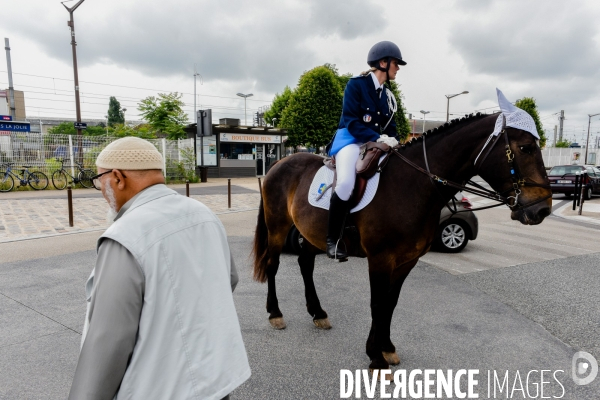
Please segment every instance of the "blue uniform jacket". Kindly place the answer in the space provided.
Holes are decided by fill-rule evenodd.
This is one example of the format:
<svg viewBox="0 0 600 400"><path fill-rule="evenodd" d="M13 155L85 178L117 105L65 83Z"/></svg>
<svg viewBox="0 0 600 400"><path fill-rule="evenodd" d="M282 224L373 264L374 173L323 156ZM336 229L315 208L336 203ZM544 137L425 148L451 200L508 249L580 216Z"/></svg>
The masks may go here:
<svg viewBox="0 0 600 400"><path fill-rule="evenodd" d="M370 74L354 77L350 79L345 89L342 114L336 135L333 140L329 154L334 155L342 148L351 143L365 143L369 141L375 141L383 134L397 138L396 124L393 118L385 130L381 131L392 115L387 102L387 94L385 88L379 98Z"/></svg>

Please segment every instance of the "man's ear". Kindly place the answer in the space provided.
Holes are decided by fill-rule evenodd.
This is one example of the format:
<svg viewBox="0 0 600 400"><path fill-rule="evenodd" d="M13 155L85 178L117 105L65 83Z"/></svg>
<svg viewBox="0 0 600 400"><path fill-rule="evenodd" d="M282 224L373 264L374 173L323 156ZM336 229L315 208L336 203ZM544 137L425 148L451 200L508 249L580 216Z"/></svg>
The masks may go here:
<svg viewBox="0 0 600 400"><path fill-rule="evenodd" d="M116 169L112 171L115 178L118 190L124 190L126 186L124 177L121 171Z"/></svg>

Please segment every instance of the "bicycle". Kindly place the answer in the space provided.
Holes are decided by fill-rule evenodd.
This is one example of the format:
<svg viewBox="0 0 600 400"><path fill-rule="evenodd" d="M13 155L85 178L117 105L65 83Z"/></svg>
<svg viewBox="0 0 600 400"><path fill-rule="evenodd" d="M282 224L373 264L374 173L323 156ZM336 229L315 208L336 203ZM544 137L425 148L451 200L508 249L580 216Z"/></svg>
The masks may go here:
<svg viewBox="0 0 600 400"><path fill-rule="evenodd" d="M0 172L0 192L8 192L12 190L14 186L14 178L18 179L20 186L24 186L28 185L35 190L44 190L48 185L48 177L43 173L39 171L29 172L28 168L33 166L22 166L22 177L12 171L11 167L15 163L3 163Z"/></svg>
<svg viewBox="0 0 600 400"><path fill-rule="evenodd" d="M56 158L57 161L61 163L61 168L57 170L52 173L52 182L55 188L59 190L63 190L67 185L68 181L68 177L72 178L73 185L74 184L80 183L83 187L88 188L92 188L93 184L91 179L96 173L92 170L88 169L84 169L82 164L75 162L77 168L79 172L76 177L68 173L64 166L64 162L69 159L62 159Z"/></svg>

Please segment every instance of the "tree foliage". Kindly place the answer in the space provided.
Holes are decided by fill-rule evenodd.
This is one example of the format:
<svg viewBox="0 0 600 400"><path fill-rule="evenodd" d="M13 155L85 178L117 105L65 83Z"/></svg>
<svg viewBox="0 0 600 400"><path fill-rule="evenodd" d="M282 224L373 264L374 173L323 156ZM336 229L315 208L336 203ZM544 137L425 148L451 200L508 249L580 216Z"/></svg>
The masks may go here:
<svg viewBox="0 0 600 400"><path fill-rule="evenodd" d="M399 88L399 85L394 81L390 81L391 87L390 89L394 95L397 103L397 110L394 119L396 123L396 129L399 137L399 141L403 142L407 139L411 132L410 125L406 116L406 111L403 104L402 99L403 97Z"/></svg>
<svg viewBox="0 0 600 400"><path fill-rule="evenodd" d="M571 144L571 142L565 139L561 139L563 140L559 140L555 143L555 147L560 148L568 148Z"/></svg>
<svg viewBox="0 0 600 400"><path fill-rule="evenodd" d="M120 102L112 95L109 100L109 105L107 113L108 119L108 125L112 127L118 124L124 124L124 112L121 108Z"/></svg>
<svg viewBox="0 0 600 400"><path fill-rule="evenodd" d="M286 145L291 147L302 146L319 148L327 144L331 139L337 128L342 109L344 91L348 82L353 76L349 73L340 75L335 64L326 64L306 72L301 76L297 87L293 90L286 86L282 93L276 95L270 109L265 114L265 120L271 124L276 118L276 125L288 130L288 140ZM410 133L410 126L406 117L399 85L392 81L391 90L395 97L398 105L398 110L394 117L396 122L398 135L402 139L407 138Z"/></svg>
<svg viewBox="0 0 600 400"><path fill-rule="evenodd" d="M292 93L288 103L282 113L281 126L288 131L288 140L287 145L294 147L300 145L317 148L324 146L330 141L338 125L343 98L339 82L334 73L328 67L320 66L306 72L300 77L298 86Z"/></svg>
<svg viewBox="0 0 600 400"><path fill-rule="evenodd" d="M275 127L280 124L283 111L287 106L290 98L292 94L292 90L287 85L281 94L276 94L270 109L265 112L264 117L265 121L269 124Z"/></svg>
<svg viewBox="0 0 600 400"><path fill-rule="evenodd" d="M175 92L170 94L159 93L158 97L150 96L142 100L138 105L138 109L143 117L148 123L151 128L156 131L166 135L170 139L186 138L184 127L187 122L187 115L182 108L185 104L181 100L182 95Z"/></svg>
<svg viewBox="0 0 600 400"><path fill-rule="evenodd" d="M520 99L515 102L515 106L527 112L533 119L535 123L538 134L540 138L540 147L544 149L547 140L540 121L536 103L535 99L531 97L525 97Z"/></svg>
<svg viewBox="0 0 600 400"><path fill-rule="evenodd" d="M52 134L77 135L77 131L74 127L73 122L63 122L58 125L48 129L48 133ZM106 128L101 126L88 126L87 129L82 129L82 134L86 136L91 136L106 135Z"/></svg>

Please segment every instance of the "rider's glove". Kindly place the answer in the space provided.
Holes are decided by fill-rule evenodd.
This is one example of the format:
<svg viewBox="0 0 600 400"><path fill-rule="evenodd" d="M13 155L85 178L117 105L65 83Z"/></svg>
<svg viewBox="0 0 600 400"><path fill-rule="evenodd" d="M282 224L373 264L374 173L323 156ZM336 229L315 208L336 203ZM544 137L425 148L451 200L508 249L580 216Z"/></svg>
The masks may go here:
<svg viewBox="0 0 600 400"><path fill-rule="evenodd" d="M396 147L394 146L398 145L398 141L394 138L392 137L388 137L388 136L384 134L380 136L380 138L376 141L379 143L384 143L391 147Z"/></svg>

